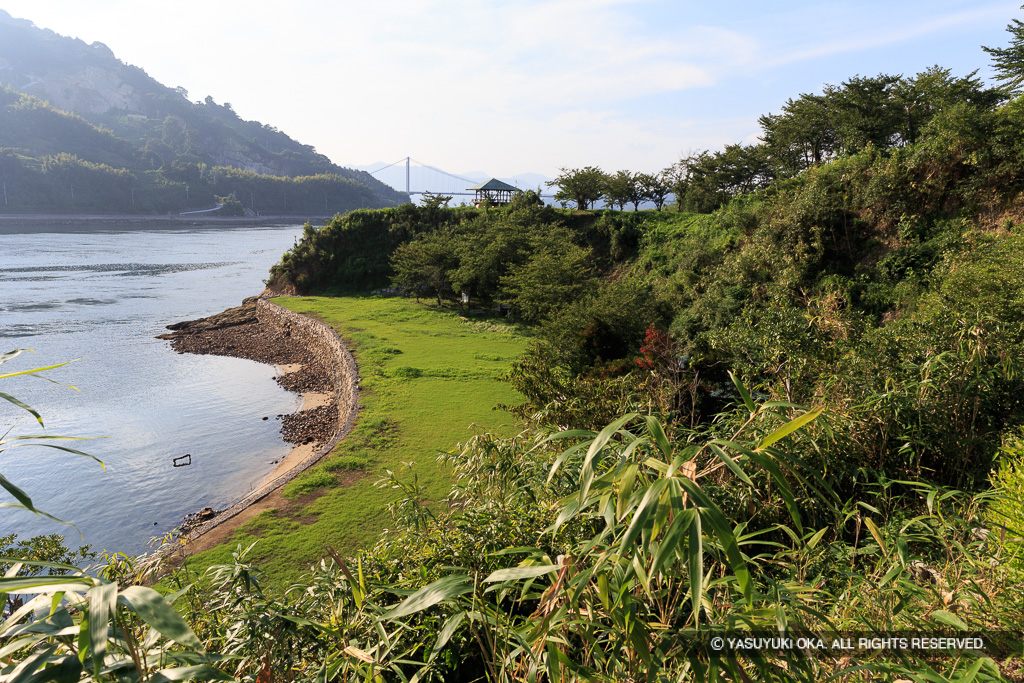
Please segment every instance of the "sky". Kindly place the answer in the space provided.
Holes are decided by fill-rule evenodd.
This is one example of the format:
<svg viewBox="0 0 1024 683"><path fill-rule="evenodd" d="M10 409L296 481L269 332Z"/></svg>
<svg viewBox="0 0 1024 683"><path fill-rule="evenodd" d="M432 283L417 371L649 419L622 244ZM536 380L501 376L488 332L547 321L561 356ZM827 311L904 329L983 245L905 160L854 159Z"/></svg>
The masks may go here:
<svg viewBox="0 0 1024 683"><path fill-rule="evenodd" d="M1018 0L870 0L851 2L696 0L202 0L0 0L1 9L61 34L106 44L122 61L141 67L164 85L187 88L190 99L230 103L239 116L271 125L347 167L410 157L454 173L481 171L498 177L530 172L555 177L560 169L596 165L605 170L658 171L692 152L758 139L758 116L780 110L787 100L858 75L915 74L935 64L991 80L989 59L980 46L1006 46L1006 24L1024 15Z"/></svg>

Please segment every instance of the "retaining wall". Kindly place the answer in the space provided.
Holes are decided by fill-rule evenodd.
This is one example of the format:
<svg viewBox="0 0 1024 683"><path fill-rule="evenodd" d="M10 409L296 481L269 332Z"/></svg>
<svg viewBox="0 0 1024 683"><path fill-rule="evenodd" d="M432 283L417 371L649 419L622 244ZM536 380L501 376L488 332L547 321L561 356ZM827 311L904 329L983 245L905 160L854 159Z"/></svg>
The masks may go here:
<svg viewBox="0 0 1024 683"><path fill-rule="evenodd" d="M294 479L329 453L353 427L358 413L358 369L353 356L331 327L321 322L279 306L267 299L259 298L256 302L256 312L260 325L296 339L329 370L332 376L333 393L338 404L338 421L332 437L318 448L306 459L241 499L205 523L195 528L187 536L188 540L194 539L242 512L248 507Z"/></svg>

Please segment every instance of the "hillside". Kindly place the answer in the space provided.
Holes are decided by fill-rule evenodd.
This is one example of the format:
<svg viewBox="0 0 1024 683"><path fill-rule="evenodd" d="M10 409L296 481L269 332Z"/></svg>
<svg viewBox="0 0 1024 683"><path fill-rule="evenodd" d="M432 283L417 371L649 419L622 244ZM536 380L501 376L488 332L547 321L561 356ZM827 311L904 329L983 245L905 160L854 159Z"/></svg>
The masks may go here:
<svg viewBox="0 0 1024 683"><path fill-rule="evenodd" d="M763 124L791 136L692 160L676 199L688 212L565 211L541 206L526 192L507 208L402 207L349 214L305 235L272 271L270 285L302 293L339 294L390 283L442 310L458 307L464 317L499 304L533 327L537 340L511 367L508 380L526 399L513 409L528 429L513 440L486 433L448 453L457 479L448 498L459 506L425 513L410 475L396 507L396 532L360 556L368 593L379 597L378 623L399 623L417 633L373 665L412 675L406 659L428 658L419 642L445 624L461 635L421 668L442 680L469 680L487 669L539 672L537 680L643 680L652 670L669 679L722 680L822 680L847 668L851 680L1021 680L1022 570L1024 396L1024 194L1024 99L937 68L915 77L857 78L828 90L833 101L846 98L850 108L821 107L819 117L796 118L797 102ZM759 633L981 633L985 651L930 658L920 653L827 652L811 658L787 652L717 660L701 643L699 628L726 635L739 624ZM516 636L478 647L466 614L476 611ZM811 131L836 141L826 154L803 156L802 136ZM907 90L917 93L913 126L896 115ZM383 653L385 642L365 630L362 648ZM887 119L843 115L865 110L891 113Z"/></svg>
<svg viewBox="0 0 1024 683"><path fill-rule="evenodd" d="M503 207L447 208L443 200L351 212L319 228L311 226L271 271L268 287L294 294L283 305L330 323L356 351L364 410L356 435L282 492L286 502L243 524L227 544L187 561L160 586L177 592L189 631L168 604L140 602L139 575L142 567L113 561L103 579L15 576L0 585L39 591L6 643L15 665L99 669L103 654L128 664L134 642L147 642L213 681L223 668L249 681L595 682L684 681L1024 681L1024 193L1024 23L1015 21L1013 49L1000 51L1002 88L937 67L918 74L859 77L795 99L762 120L762 142L693 155L676 165L674 211L556 210L528 190ZM79 623L56 607L73 581L89 586ZM171 625L176 645L138 628L122 639L133 608L147 623ZM517 421L488 410L499 399ZM472 437L458 428L471 420L479 425Z"/></svg>
<svg viewBox="0 0 1024 683"><path fill-rule="evenodd" d="M239 204L228 206L238 213L245 209L265 214L331 214L361 207L379 207L400 204L407 198L364 172L340 167L308 145L300 144L272 126L239 118L228 104L189 101L185 90L161 85L138 67L121 63L106 46L61 36L0 11L0 172L9 190L0 211L43 212L165 213L208 207L233 193ZM55 158L65 170L63 177L47 176ZM71 176L79 176L78 196L72 199ZM115 191L103 191L105 182L114 181Z"/></svg>

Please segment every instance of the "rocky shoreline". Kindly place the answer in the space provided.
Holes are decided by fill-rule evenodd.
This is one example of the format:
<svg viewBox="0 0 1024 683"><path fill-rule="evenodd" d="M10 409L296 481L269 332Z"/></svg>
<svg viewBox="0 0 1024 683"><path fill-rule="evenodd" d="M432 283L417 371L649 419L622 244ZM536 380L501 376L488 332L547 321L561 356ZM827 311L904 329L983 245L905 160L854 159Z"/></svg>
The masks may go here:
<svg viewBox="0 0 1024 683"><path fill-rule="evenodd" d="M326 405L314 409L281 416L283 441L294 444L325 443L331 438L338 420L338 406L329 369L325 366L322 358L285 330L278 329L261 323L257 313L257 297L249 297L239 306L207 318L177 323L166 327L173 332L156 337L169 340L173 349L180 353L231 356L279 366L296 364L301 366L299 370L279 376L276 381L286 390L301 394L313 392L331 395Z"/></svg>
<svg viewBox="0 0 1024 683"><path fill-rule="evenodd" d="M320 405L288 415L278 415L282 422L281 432L285 441L299 446L312 444L313 455L262 486L224 511L203 510L186 516L179 530L179 536L195 538L235 515L289 481L330 452L354 423L358 407L357 389L358 379L354 359L331 329L319 322L284 309L260 297L249 297L239 306L209 317L168 325L169 332L156 338L169 340L173 349L179 352L237 357L278 366L298 366L297 370L280 375L276 381L286 390L302 394L319 394L327 397Z"/></svg>

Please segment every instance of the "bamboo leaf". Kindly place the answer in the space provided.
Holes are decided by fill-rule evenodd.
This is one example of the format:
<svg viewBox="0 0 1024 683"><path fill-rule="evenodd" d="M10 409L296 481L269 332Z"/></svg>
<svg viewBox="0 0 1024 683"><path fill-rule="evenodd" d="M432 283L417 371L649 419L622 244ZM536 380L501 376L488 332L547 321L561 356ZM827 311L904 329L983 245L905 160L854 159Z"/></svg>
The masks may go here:
<svg viewBox="0 0 1024 683"><path fill-rule="evenodd" d="M710 443L709 447L727 467L734 474L744 483L753 487L753 483L738 464L721 448L716 443Z"/></svg>
<svg viewBox="0 0 1024 683"><path fill-rule="evenodd" d="M573 454L583 449L589 443L583 442L562 452L553 463L548 475L547 480L549 482L553 479L557 471L565 460ZM593 436L594 432L588 431L576 430L580 436ZM549 441L555 437L549 437Z"/></svg>
<svg viewBox="0 0 1024 683"><path fill-rule="evenodd" d="M58 523L70 526L75 526L73 523L67 522L36 508L28 508L19 503L0 503L0 508L8 508L28 510L43 517L47 518Z"/></svg>
<svg viewBox="0 0 1024 683"><path fill-rule="evenodd" d="M65 366L74 361L67 361L58 364L10 373L0 374L0 379L10 378L11 377L32 374L38 373ZM73 389L77 390L78 389L70 385L66 385Z"/></svg>
<svg viewBox="0 0 1024 683"><path fill-rule="evenodd" d="M749 393L740 380L736 377L734 373L730 371L728 374L731 380L738 391L739 392L744 404L750 413L753 414L756 410L755 405Z"/></svg>
<svg viewBox="0 0 1024 683"><path fill-rule="evenodd" d="M637 463L628 463L622 470L617 480L618 490L618 495L616 505L616 519L622 520L626 513L629 501L632 497L634 484L639 467Z"/></svg>
<svg viewBox="0 0 1024 683"><path fill-rule="evenodd" d="M92 645L93 674L96 679L100 679L100 673L107 650L107 641L108 625L111 614L116 609L117 591L117 583L102 583L95 586L88 591L89 605L89 624L88 635Z"/></svg>
<svg viewBox="0 0 1024 683"><path fill-rule="evenodd" d="M677 554L681 552L681 546L686 538L686 534L695 517L695 511L691 509L675 511L676 516L665 532L652 564L651 574L655 575L662 571Z"/></svg>
<svg viewBox="0 0 1024 683"><path fill-rule="evenodd" d="M155 673L152 678L148 679L149 683L162 683L176 681L205 680L233 681L237 679L224 672L205 664L164 669Z"/></svg>
<svg viewBox="0 0 1024 683"><path fill-rule="evenodd" d="M129 607L150 626L169 639L200 652L205 652L205 648L190 628L174 608L158 593L153 589L141 586L130 586L122 591L117 599L119 603L125 604Z"/></svg>
<svg viewBox="0 0 1024 683"><path fill-rule="evenodd" d="M864 517L863 520L869 531L879 546L885 556L887 557L889 553L878 528L870 517Z"/></svg>
<svg viewBox="0 0 1024 683"><path fill-rule="evenodd" d="M945 610L936 610L930 613L931 618L939 622L955 628L962 631L967 631L968 627L967 624L954 614Z"/></svg>
<svg viewBox="0 0 1024 683"><path fill-rule="evenodd" d="M7 478L0 474L0 486L17 499L24 508L33 512L37 512L36 508L34 507L30 497L21 489L8 480Z"/></svg>
<svg viewBox="0 0 1024 683"><path fill-rule="evenodd" d="M502 569L491 573L488 577L484 579L484 583L490 583L531 578L535 578L542 575L554 572L560 569L560 565L536 565L532 566L525 566Z"/></svg>
<svg viewBox="0 0 1024 683"><path fill-rule="evenodd" d="M691 510L693 514L693 522L688 525L689 535L689 567L691 595L691 603L695 628L699 623L699 618L702 601L703 589L703 557L702 532L700 515Z"/></svg>
<svg viewBox="0 0 1024 683"><path fill-rule="evenodd" d="M471 592L473 588L469 575L459 574L445 577L425 586L410 596L395 608L383 615L380 619L387 620L394 620L423 610L443 601Z"/></svg>
<svg viewBox="0 0 1024 683"><path fill-rule="evenodd" d="M671 458L672 446L668 439L660 422L653 416L644 416L648 431L652 438L666 458Z"/></svg>
<svg viewBox="0 0 1024 683"><path fill-rule="evenodd" d="M45 425L44 424L40 414L35 409L14 397L4 392L0 392L0 398L4 399L23 409L33 415L41 427Z"/></svg>
<svg viewBox="0 0 1024 683"><path fill-rule="evenodd" d="M756 450L761 450L768 447L814 420L823 412L824 407L820 407L813 410L807 411L802 415L788 422L764 438L759 444Z"/></svg>
<svg viewBox="0 0 1024 683"><path fill-rule="evenodd" d="M634 512L632 520L623 537L619 547L619 554L625 554L628 547L634 542L645 526L646 522L668 481L664 479L659 479L649 486L641 501Z"/></svg>
<svg viewBox="0 0 1024 683"><path fill-rule="evenodd" d="M600 601L606 612L611 611L611 606L608 575L607 572L601 572L597 577L597 590Z"/></svg>
<svg viewBox="0 0 1024 683"><path fill-rule="evenodd" d="M441 651L464 620L466 616L466 611L460 611L447 620L438 635L428 660L428 663L433 661Z"/></svg>
<svg viewBox="0 0 1024 683"><path fill-rule="evenodd" d="M29 593L34 594L61 591L81 591L85 587L90 587L95 584L95 580L89 577L49 576L30 576L28 577L20 577L0 578L0 592L9 593Z"/></svg>
<svg viewBox="0 0 1024 683"><path fill-rule="evenodd" d="M0 365L12 359L17 356L26 351L33 353L36 351L26 348L21 349L17 349L7 352L0 353Z"/></svg>
<svg viewBox="0 0 1024 683"><path fill-rule="evenodd" d="M623 425L638 416L636 413L629 413L616 420L601 430L590 444L582 466L581 477L580 502L585 501L593 474L593 462L595 458L604 448Z"/></svg>
<svg viewBox="0 0 1024 683"><path fill-rule="evenodd" d="M813 550L818 544L828 529L827 527L820 530L813 535L810 539L807 544L808 549Z"/></svg>
<svg viewBox="0 0 1024 683"><path fill-rule="evenodd" d="M703 521L709 525L725 551L730 566L748 603L752 603L753 593L753 585L751 581L749 570L739 550L738 544L726 516L710 498L695 483L684 478L678 480L690 496L700 507L699 513Z"/></svg>

